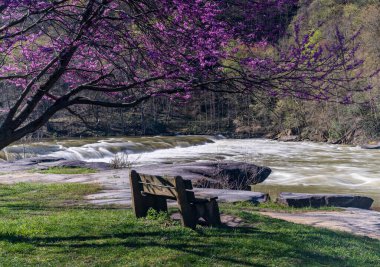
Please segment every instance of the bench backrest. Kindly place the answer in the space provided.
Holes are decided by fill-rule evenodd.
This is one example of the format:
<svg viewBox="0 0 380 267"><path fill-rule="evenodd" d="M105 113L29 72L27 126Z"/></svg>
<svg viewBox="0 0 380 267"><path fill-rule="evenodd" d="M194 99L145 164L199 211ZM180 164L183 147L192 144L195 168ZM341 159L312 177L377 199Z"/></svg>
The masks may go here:
<svg viewBox="0 0 380 267"><path fill-rule="evenodd" d="M135 185L141 193L160 196L177 200L179 195L186 196L187 201L195 201L195 196L193 191L190 191L193 189L192 184L190 180L185 180L180 176L173 177L165 176L161 176L138 173L136 171L132 170L130 175L132 183L136 183L139 185Z"/></svg>

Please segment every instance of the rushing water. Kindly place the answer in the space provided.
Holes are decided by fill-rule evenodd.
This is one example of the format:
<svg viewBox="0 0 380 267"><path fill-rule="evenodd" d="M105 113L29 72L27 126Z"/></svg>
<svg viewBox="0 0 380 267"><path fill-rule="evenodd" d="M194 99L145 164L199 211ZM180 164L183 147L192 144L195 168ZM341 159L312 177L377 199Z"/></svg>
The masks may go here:
<svg viewBox="0 0 380 267"><path fill-rule="evenodd" d="M365 150L358 147L306 142L281 142L259 139L226 139L196 136L179 136L175 137L149 137L69 140L53 143L38 143L27 146L9 147L7 153L31 153L90 161L111 161L117 153L128 153L128 161L135 165L140 165L156 163L169 163L190 162L208 160L228 160L249 162L270 167L274 171L263 184L255 187L256 190L268 191L273 194L279 191L308 192L352 193L364 194L374 197L376 201L376 207L380 207L380 150Z"/></svg>

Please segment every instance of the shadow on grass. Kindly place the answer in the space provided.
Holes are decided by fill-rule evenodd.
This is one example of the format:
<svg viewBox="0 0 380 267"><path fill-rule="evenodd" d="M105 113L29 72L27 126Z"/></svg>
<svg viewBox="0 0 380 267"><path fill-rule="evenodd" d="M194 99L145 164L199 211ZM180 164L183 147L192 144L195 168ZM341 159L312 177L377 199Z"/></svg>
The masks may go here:
<svg viewBox="0 0 380 267"><path fill-rule="evenodd" d="M303 264L326 264L338 266L344 265L344 260L340 255L332 256L331 253L323 253L310 249L310 246L306 246L305 242L318 244L322 241L326 242L326 234L328 239L337 240L342 243L350 242L350 237L342 234L332 232L311 234L309 231L300 231L296 233L304 237L299 240L291 232L287 233L267 231L255 228L234 228L226 227L209 229L203 228L194 231L190 238L178 229L164 229L157 231L133 231L133 225L131 230L123 233L91 235L87 236L83 235L43 237L39 236L35 237L26 237L9 234L0 235L0 241L6 241L12 243L27 243L35 246L44 248L51 247L77 249L96 249L120 247L139 249L140 248L164 248L181 252L203 258L212 258L227 264L252 265L252 262L245 259L251 259L258 255L267 254L268 257L279 259L284 258L289 259L293 259ZM239 253L234 257L223 252L232 248L236 250L236 246L241 246L241 249L237 248ZM367 244L363 242L363 250ZM255 264L255 266L267 266L265 265L259 265ZM333 243L327 245L333 245Z"/></svg>
<svg viewBox="0 0 380 267"><path fill-rule="evenodd" d="M153 241L163 236L163 232L159 231L155 232L134 232L118 234L93 236L79 236L57 237L33 237L29 238L8 234L0 235L0 241L6 241L12 243L25 243L32 244L37 247L58 247L74 249L90 248L97 249L117 247L134 248L134 249L150 247L151 248L165 248L195 255L199 257L208 257L212 256L213 258L226 263L245 265L251 265L252 263L248 261L240 260L222 256L222 253L217 256L212 254L212 251L222 250L226 248L220 244L216 246L215 244L203 244L199 243L195 244L189 244L188 241L178 242L178 236L175 237L176 241L174 245L169 242L165 243ZM96 243L96 241L102 241L102 243ZM257 266L265 266L263 265L254 265ZM103 242L108 240L110 242Z"/></svg>
<svg viewBox="0 0 380 267"><path fill-rule="evenodd" d="M96 205L90 205L86 203L80 202L76 202L72 203L61 203L57 205L35 204L9 204L1 205L1 202L0 205L0 209L5 208L11 211L61 211L66 209L67 210L84 210L82 209L91 210L124 210L128 207L116 206L107 206L107 207Z"/></svg>

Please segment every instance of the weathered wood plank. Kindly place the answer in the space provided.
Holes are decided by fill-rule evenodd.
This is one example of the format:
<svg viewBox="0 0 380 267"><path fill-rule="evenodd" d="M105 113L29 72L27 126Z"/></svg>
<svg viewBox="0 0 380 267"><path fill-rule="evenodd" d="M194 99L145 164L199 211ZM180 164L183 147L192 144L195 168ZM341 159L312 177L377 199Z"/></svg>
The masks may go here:
<svg viewBox="0 0 380 267"><path fill-rule="evenodd" d="M156 175L151 175L139 173L142 182L147 183L151 183L164 186L171 187L175 188L174 187L175 180L174 177L164 177Z"/></svg>
<svg viewBox="0 0 380 267"><path fill-rule="evenodd" d="M177 201L182 217L182 225L194 229L196 226L197 221L195 208L191 206L189 201L187 198L186 190L182 177L176 175L175 180L175 184L177 192Z"/></svg>
<svg viewBox="0 0 380 267"><path fill-rule="evenodd" d="M142 189L140 182L141 180L139 175L136 171L132 170L130 173L130 182L132 198L132 204L134 212L137 218L146 216L147 207L145 205L144 197L141 193Z"/></svg>
<svg viewBox="0 0 380 267"><path fill-rule="evenodd" d="M148 193L154 195L162 196L165 197L176 198L177 196L176 189L173 187L168 187L150 183L142 183L144 182L140 183L140 184L144 193Z"/></svg>

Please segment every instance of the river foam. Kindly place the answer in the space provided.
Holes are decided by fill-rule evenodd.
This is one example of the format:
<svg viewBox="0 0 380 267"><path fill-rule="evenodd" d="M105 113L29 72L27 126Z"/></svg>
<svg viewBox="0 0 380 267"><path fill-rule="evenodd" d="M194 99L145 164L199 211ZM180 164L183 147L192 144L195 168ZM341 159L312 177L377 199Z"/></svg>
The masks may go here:
<svg viewBox="0 0 380 267"><path fill-rule="evenodd" d="M124 153L128 154L128 160L133 165L141 165L159 163L182 163L198 161L210 161L227 160L248 162L270 167L273 171L263 185L299 187L316 187L328 191L338 189L343 192L368 192L373 195L380 195L380 150L365 150L358 147L307 142L282 142L260 139L223 139L198 136L159 137L134 137L99 139L67 140L54 143L48 143L33 144L25 149L40 155L46 155L66 158L72 160L97 161L110 162L115 156ZM24 151L19 147L8 147L8 153Z"/></svg>

